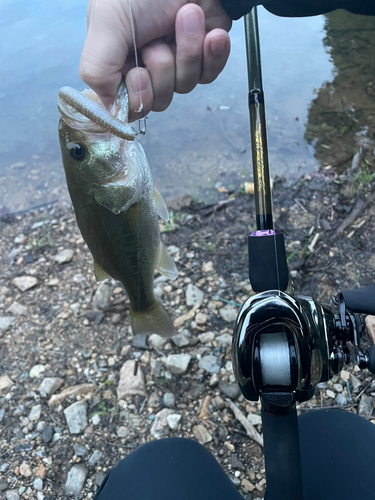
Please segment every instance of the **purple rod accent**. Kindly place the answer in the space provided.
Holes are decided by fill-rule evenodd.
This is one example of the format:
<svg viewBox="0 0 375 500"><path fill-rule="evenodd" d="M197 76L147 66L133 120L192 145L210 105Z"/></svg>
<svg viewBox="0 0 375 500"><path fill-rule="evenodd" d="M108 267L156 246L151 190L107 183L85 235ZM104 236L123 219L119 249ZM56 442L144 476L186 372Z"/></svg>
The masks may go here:
<svg viewBox="0 0 375 500"><path fill-rule="evenodd" d="M257 230L250 234L250 237L257 237L270 236L274 236L281 233L277 230L269 229L265 230Z"/></svg>

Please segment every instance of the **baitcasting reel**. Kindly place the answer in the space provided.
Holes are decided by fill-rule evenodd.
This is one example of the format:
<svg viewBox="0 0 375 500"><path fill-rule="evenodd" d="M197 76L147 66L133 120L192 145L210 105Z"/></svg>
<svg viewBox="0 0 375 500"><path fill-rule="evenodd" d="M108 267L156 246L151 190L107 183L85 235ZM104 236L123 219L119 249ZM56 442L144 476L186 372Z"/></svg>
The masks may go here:
<svg viewBox="0 0 375 500"><path fill-rule="evenodd" d="M310 297L301 295L293 297L282 291L276 290L265 291L257 294L248 299L241 308L235 325L232 348L232 355L234 372L244 397L248 400L256 401L261 396L273 394L274 404L288 405L309 400L313 395L318 383L328 381L333 375L341 370L344 364L349 362L350 354L347 342L352 342L357 365L361 368L367 368L375 374L375 346L370 347L365 354L359 345L359 338L363 330L363 323L358 313L375 314L375 285L356 290L343 292L333 301L333 309L318 304ZM286 398L283 404L281 397Z"/></svg>

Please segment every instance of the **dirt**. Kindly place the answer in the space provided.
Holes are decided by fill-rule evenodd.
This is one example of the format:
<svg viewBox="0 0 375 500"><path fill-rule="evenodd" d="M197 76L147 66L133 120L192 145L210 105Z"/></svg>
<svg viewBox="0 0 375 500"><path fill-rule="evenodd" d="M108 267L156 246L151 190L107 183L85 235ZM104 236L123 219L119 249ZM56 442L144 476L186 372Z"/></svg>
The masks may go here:
<svg viewBox="0 0 375 500"><path fill-rule="evenodd" d="M134 348L129 318L128 299L118 283L110 281L110 299L104 310L94 311L93 300L97 287L93 274L92 258L80 235L70 206L58 204L21 214L6 215L0 221L0 316L14 316L14 324L0 335L0 376L8 375L14 384L0 391L0 409L6 410L0 424L0 466L5 466L0 478L0 496L14 490L23 498L64 499L68 472L74 464L85 463L89 469L81 494L82 498L92 498L105 473L138 445L155 439L150 430L156 416L164 406L163 395L170 391L175 397L174 412L182 417L176 430L166 430L167 435L197 439L194 428L202 424L212 438L205 443L246 498L264 497L265 477L261 447L247 437L245 430L226 405L214 405L212 399L218 397L226 399L217 382L235 383L230 362L230 346L219 344L218 336L232 332L232 322L225 322L219 311L223 307L237 308L252 292L248 282L247 259L247 235L255 229L253 196L220 192L221 201L211 206L200 204L186 197L179 210L173 209L173 222L161 226L163 242L174 255L179 271L178 280L160 282L163 303L174 320L193 309L185 304L187 284L194 283L204 294L202 304L179 330L188 330L189 345L178 347L172 339L162 347ZM273 199L276 227L284 232L294 289L325 303L340 290L375 283L375 260L374 249L375 219L374 186L363 174L350 172L339 175L329 168L292 182L276 179L274 185ZM301 406L300 411L314 407L338 405L335 398L340 392L348 399L347 410L357 412L362 392L371 394L373 376L350 365L325 386L320 388L312 400ZM147 396L137 395L118 400L116 394L120 370L124 361L139 358L139 368L144 373ZM78 384L95 383L98 388L92 393L73 396L52 407L37 389L44 377L60 377L64 384L56 392ZM76 400L87 401L88 424L79 434L70 434L63 411ZM189 353L192 359L185 373L174 375L166 370L165 359L171 353ZM259 404L232 396L244 415L260 414ZM209 354L215 355L220 368L217 375L199 367L200 359ZM22 276L36 277L39 283L22 293L12 280ZM72 260L61 265L53 258L64 249L73 249ZM45 468L42 491L35 489L34 481L43 464ZM78 456L72 448L78 442L88 449L85 457ZM54 438L44 443L42 430L47 426L52 427ZM30 409L41 403L39 419L29 420ZM88 460L96 449L102 453L98 462L91 466ZM36 378L30 377L30 369L42 364L42 373ZM151 373L156 360L161 362L160 374ZM208 332L214 332L211 341L198 336ZM127 437L120 437L118 428L127 428ZM150 407L150 396L155 393L157 402ZM25 463L31 472L25 475ZM349 373L354 376L347 385ZM365 416L372 419L372 410Z"/></svg>

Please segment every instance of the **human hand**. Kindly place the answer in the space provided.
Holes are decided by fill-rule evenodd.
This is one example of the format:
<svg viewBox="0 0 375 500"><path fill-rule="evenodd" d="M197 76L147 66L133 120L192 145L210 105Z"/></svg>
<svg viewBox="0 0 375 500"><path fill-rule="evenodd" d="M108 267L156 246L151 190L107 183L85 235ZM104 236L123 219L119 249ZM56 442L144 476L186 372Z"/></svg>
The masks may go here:
<svg viewBox="0 0 375 500"><path fill-rule="evenodd" d="M150 111L164 111L169 105L175 93L188 93L199 83L204 84L212 82L224 68L230 51L229 31L232 22L223 9L219 0L194 0L194 4L186 0L90 0L87 13L88 29L80 64L80 76L99 96L106 106L112 103L122 76L125 75L129 98L129 122L139 118L138 110L142 99L144 116ZM130 3L134 22L135 39L139 57L139 69L135 67L131 21Z"/></svg>

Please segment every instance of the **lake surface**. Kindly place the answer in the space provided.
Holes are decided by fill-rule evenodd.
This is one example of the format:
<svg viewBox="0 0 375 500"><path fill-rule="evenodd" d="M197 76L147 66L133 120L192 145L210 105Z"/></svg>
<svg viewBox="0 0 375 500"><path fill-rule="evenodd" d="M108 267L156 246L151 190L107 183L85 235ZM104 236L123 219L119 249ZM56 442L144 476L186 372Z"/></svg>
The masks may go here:
<svg viewBox="0 0 375 500"><path fill-rule="evenodd" d="M261 48L268 128L271 172L273 176L295 176L320 168L346 165L359 149L372 161L373 155L375 55L375 19L337 11L328 15L302 19L278 18L259 8ZM56 106L58 89L66 84L80 90L85 87L78 77L79 60L86 29L86 0L61 0L47 1L3 0L0 5L0 211L18 211L58 199L68 199L57 137L58 114ZM199 86L189 95L176 95L172 104L165 113L152 113L147 123L147 135L141 138L147 154L156 185L167 198L189 193L209 201L213 197L218 186L238 187L242 181L252 179L247 98L247 78L243 21L237 21L231 30L232 52L228 64L216 82L207 86Z"/></svg>

